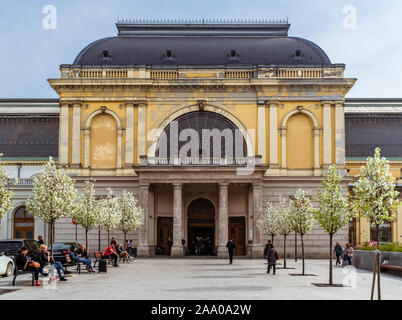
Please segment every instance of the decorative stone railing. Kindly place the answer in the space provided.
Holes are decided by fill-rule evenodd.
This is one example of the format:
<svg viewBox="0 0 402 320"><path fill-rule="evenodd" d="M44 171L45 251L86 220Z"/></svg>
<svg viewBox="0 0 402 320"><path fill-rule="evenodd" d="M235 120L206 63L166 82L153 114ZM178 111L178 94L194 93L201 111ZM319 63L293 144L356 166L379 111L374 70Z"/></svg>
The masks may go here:
<svg viewBox="0 0 402 320"><path fill-rule="evenodd" d="M10 179L10 184L13 185L19 185L17 186L24 185L33 185L33 179L28 179L25 178L21 179Z"/></svg>
<svg viewBox="0 0 402 320"><path fill-rule="evenodd" d="M72 79L76 78L85 79L125 79L129 78L138 79L161 79L165 80L186 79L198 78L221 79L262 79L266 78L291 79L343 78L344 74L344 66L340 66L316 68L272 67L267 67L261 68L232 70L218 69L212 69L208 73L204 70L190 69L159 69L137 68L95 68L61 67L61 78L65 79L68 78Z"/></svg>
<svg viewBox="0 0 402 320"><path fill-rule="evenodd" d="M154 157L140 156L140 166L165 166L169 165L182 166L258 166L262 165L262 157L258 155L254 157L247 157L225 158L164 158Z"/></svg>

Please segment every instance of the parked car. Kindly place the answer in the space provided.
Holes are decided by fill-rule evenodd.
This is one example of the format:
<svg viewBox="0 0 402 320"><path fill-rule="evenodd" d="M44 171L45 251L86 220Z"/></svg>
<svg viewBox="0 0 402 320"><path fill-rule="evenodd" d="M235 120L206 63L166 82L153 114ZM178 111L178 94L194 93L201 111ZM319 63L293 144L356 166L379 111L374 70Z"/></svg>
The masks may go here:
<svg viewBox="0 0 402 320"><path fill-rule="evenodd" d="M4 277L10 277L14 274L14 270L15 268L13 259L10 258L5 255L4 252L0 252L0 275Z"/></svg>
<svg viewBox="0 0 402 320"><path fill-rule="evenodd" d="M38 241L31 239L10 239L8 240L0 240L0 252L3 252L5 256L6 256L14 260L15 260L19 250L23 247L26 247L28 250L28 256L32 258L36 256L39 251L39 245Z"/></svg>
<svg viewBox="0 0 402 320"><path fill-rule="evenodd" d="M60 243L54 243L53 256L55 261L60 261L63 265L68 264L66 260L65 255L70 253L70 249L72 245L73 245L78 248L79 248L80 244L76 242L62 242ZM51 252L51 246L49 246L47 251Z"/></svg>

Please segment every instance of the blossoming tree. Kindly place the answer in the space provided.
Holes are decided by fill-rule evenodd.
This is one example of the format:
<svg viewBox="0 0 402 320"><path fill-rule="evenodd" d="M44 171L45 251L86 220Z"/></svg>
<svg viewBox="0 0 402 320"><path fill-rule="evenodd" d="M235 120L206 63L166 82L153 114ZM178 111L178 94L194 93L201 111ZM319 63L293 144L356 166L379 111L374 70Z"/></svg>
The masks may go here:
<svg viewBox="0 0 402 320"><path fill-rule="evenodd" d="M330 166L328 169L328 174L322 181L323 191L319 190L317 193L317 199L319 206L318 208L314 210L314 215L322 229L328 233L330 238L329 247L329 285L333 285L333 273L332 267L333 251L332 247L334 233L336 233L349 222L352 216L350 211L348 210L346 200L342 193L342 188L340 184L343 178L337 171L335 166Z"/></svg>
<svg viewBox="0 0 402 320"><path fill-rule="evenodd" d="M266 204L265 211L261 218L257 221L257 226L261 231L264 235L272 237L271 238L272 243L274 242L274 238L276 234L278 234L279 219L278 215L279 217L278 207L271 202L267 202Z"/></svg>
<svg viewBox="0 0 402 320"><path fill-rule="evenodd" d="M142 223L142 210L138 204L138 200L133 196L133 194L123 189L123 192L119 195L118 200L119 204L120 218L118 229L122 231L124 235L124 244L126 241L127 232L136 230Z"/></svg>
<svg viewBox="0 0 402 320"><path fill-rule="evenodd" d="M292 224L290 219L289 206L289 202L285 199L281 197L279 203L277 210L278 212L278 227L277 231L279 235L283 235L284 237L284 269L286 269L287 268L286 263L286 240L288 235L293 232Z"/></svg>
<svg viewBox="0 0 402 320"><path fill-rule="evenodd" d="M77 196L77 192L74 186L74 181L61 170L57 169L52 157L49 157L49 161L45 165L41 173L33 178L33 186L32 193L26 204L26 208L29 214L37 217L50 225L50 235L51 253L53 256L54 229L56 221L65 217L73 215L76 207L75 203Z"/></svg>
<svg viewBox="0 0 402 320"><path fill-rule="evenodd" d="M4 217L7 212L7 211L11 209L13 205L13 201L11 201L12 196L13 194L10 188L11 185L10 180L8 175L2 166L0 164L0 226L1 224L2 218ZM1 158L2 154L0 154Z"/></svg>
<svg viewBox="0 0 402 320"><path fill-rule="evenodd" d="M104 199L100 200L100 209L98 223L98 227L103 230L106 230L108 235L108 245L110 240L110 231L115 230L118 228L119 223L121 219L121 214L119 205L119 201L118 197L113 195L113 191L108 187L108 196Z"/></svg>
<svg viewBox="0 0 402 320"><path fill-rule="evenodd" d="M95 198L95 194L94 185L93 181L85 181L86 185L83 189L81 194L79 195L78 200L76 205L76 209L73 215L75 222L82 226L85 230L85 235L86 247L88 251L88 232L97 226L100 211L100 202Z"/></svg>
<svg viewBox="0 0 402 320"><path fill-rule="evenodd" d="M389 163L385 158L380 156L381 149L376 148L374 156L367 159L367 166L360 167L360 175L354 186L351 201L352 210L357 215L366 217L376 226L377 240L377 245L376 256L374 266L371 299L373 299L376 274L378 272L378 299L381 300L380 279L379 239L378 236L379 225L387 221L393 221L395 218L394 210L398 207L399 203L397 199L398 193L395 189L395 180L389 170Z"/></svg>
<svg viewBox="0 0 402 320"><path fill-rule="evenodd" d="M310 197L308 195L307 191L299 189L294 196L293 199L290 199L289 214L290 222L294 231L300 234L302 243L302 275L305 275L305 270L304 247L304 242L303 238L305 234L309 233L313 227L314 223L313 207L312 206Z"/></svg>

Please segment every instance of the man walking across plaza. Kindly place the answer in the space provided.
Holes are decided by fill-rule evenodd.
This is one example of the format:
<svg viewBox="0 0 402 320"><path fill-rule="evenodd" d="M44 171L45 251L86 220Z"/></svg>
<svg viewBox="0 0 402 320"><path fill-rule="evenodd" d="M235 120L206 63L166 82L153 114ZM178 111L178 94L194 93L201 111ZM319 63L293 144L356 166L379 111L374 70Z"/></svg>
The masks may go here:
<svg viewBox="0 0 402 320"><path fill-rule="evenodd" d="M236 247L234 243L234 239L231 238L227 244L226 247L228 248L229 258L230 263L228 264L232 264L233 260L233 256L234 250Z"/></svg>

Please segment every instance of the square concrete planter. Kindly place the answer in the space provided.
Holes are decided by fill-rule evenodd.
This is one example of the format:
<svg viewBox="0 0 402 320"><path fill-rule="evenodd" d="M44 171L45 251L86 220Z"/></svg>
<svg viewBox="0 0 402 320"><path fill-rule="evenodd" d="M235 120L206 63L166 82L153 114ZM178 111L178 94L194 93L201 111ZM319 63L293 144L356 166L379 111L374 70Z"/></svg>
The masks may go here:
<svg viewBox="0 0 402 320"><path fill-rule="evenodd" d="M373 271L375 255L375 251L355 250L353 253L352 263L356 268L361 269ZM384 252L386 251L380 253L380 264L384 264L386 260L388 265L402 266L402 252Z"/></svg>

